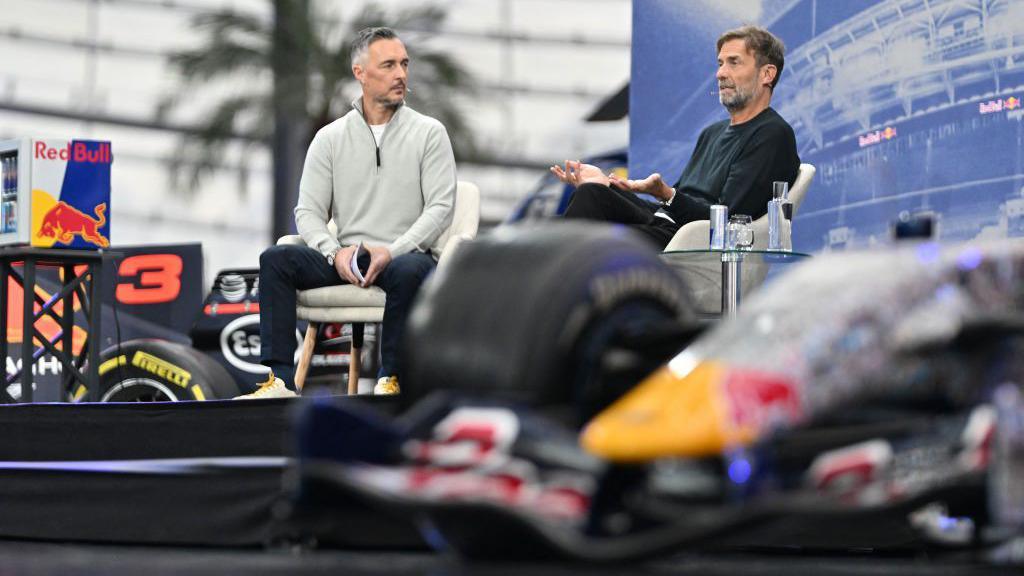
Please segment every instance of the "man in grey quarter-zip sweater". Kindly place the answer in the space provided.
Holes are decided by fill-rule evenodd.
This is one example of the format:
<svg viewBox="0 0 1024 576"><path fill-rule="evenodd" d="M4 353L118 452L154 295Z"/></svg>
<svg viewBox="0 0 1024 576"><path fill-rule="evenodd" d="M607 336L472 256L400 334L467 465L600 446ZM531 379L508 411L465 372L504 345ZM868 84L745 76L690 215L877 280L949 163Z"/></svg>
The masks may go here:
<svg viewBox="0 0 1024 576"><path fill-rule="evenodd" d="M439 247L434 245L452 219L456 185L456 169L450 140L442 123L404 106L409 59L403 44L390 28L368 28L360 31L352 46L352 71L362 87L362 95L352 103L353 110L317 132L307 152L295 212L296 226L307 246L281 245L266 249L260 258L261 362L272 369L272 376L251 397L290 397L293 393L296 311L296 291L347 283L364 287L377 285L387 293L381 338L381 368L375 394L397 394L400 370L398 349L404 324L416 292L428 274L435 268ZM361 283L349 265L359 246L366 247L357 257L364 279ZM332 234L326 225L333 217L338 234Z"/></svg>

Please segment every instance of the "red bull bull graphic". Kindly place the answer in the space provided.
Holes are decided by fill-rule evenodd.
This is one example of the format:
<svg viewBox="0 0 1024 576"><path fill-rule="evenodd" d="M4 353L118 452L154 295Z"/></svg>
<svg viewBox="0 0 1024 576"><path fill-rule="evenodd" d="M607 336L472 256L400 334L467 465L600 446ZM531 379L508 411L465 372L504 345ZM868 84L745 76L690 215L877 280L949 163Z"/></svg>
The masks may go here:
<svg viewBox="0 0 1024 576"><path fill-rule="evenodd" d="M113 159L111 144L107 142L84 140L22 139L0 143L0 169L4 174L3 198L0 207L0 244L27 244L35 247L89 249L107 248L110 244L110 172Z"/></svg>
<svg viewBox="0 0 1024 576"><path fill-rule="evenodd" d="M98 231L106 224L105 212L107 207L105 203L96 206L95 210L96 218L91 217L64 202L60 201L44 215L37 236L41 238L49 238L65 244L71 244L76 235L103 248L109 247L109 240Z"/></svg>

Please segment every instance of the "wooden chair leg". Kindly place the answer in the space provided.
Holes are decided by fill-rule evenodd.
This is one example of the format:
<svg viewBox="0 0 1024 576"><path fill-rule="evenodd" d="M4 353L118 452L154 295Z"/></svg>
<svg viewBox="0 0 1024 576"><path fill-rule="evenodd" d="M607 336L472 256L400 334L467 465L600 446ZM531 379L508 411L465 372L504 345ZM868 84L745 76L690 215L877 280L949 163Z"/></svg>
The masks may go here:
<svg viewBox="0 0 1024 576"><path fill-rule="evenodd" d="M348 395L354 395L358 393L358 385L360 374L361 355L362 351L364 336L364 323L353 323L351 333L350 359L349 368L348 391Z"/></svg>
<svg viewBox="0 0 1024 576"><path fill-rule="evenodd" d="M294 380L297 392L301 395L310 365L315 343L316 335L318 328L318 323L314 322L309 322L305 334L298 366L296 368Z"/></svg>

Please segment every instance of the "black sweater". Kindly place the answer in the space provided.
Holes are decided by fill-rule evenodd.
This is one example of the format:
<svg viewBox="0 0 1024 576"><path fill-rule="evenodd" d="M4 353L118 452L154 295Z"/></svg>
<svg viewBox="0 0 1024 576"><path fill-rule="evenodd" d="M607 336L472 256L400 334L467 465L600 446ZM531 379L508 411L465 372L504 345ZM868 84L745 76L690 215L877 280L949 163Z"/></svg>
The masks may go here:
<svg viewBox="0 0 1024 576"><path fill-rule="evenodd" d="M756 117L742 124L730 126L728 119L711 125L702 131L690 160L675 186L676 195L671 205L663 208L679 225L695 220L709 219L711 204L724 204L728 206L730 214L746 214L755 219L767 213L767 202L772 198L772 181L786 181L792 185L798 173L800 162L797 152L794 133L790 125L772 108L767 108Z"/></svg>

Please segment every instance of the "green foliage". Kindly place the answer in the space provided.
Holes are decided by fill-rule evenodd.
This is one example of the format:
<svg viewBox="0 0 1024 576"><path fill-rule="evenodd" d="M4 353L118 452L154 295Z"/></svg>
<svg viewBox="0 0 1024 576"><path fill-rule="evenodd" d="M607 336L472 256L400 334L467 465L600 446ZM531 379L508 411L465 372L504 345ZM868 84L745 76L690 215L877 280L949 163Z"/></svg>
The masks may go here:
<svg viewBox="0 0 1024 576"><path fill-rule="evenodd" d="M409 106L439 119L448 129L458 158L477 154L472 132L453 95L473 96L475 83L470 73L448 54L430 48L426 41L440 29L447 15L446 9L428 4L391 12L370 1L350 21L342 23L317 9L315 1L307 11L305 2L275 2L278 18L286 18L286 32L257 16L226 10L198 14L192 24L205 37L201 47L172 54L168 62L184 79L183 89L159 103L158 115L164 115L174 108L193 106L196 92L214 85L234 91L202 112L201 129L181 139L171 166L172 180L179 189L192 190L226 160L228 143L241 142L246 153L253 145L268 144L273 136L275 115L281 113L281 89L275 101L273 84L288 85L285 95L306 100L297 104L304 109L309 129L306 145L318 129L348 112L350 100L360 93L350 66L350 43L356 31L369 26L389 26L398 30L408 48L411 56ZM239 158L239 174L244 179L247 153ZM416 33L402 33L406 28Z"/></svg>

